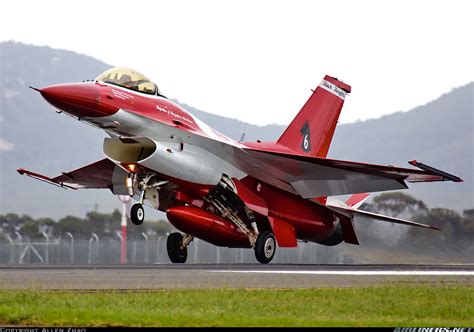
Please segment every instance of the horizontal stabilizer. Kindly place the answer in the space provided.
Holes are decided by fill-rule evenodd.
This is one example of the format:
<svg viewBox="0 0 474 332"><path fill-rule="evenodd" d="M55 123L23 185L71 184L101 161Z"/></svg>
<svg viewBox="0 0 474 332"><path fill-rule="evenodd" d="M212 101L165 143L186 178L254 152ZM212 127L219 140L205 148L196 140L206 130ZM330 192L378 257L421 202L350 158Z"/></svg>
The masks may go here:
<svg viewBox="0 0 474 332"><path fill-rule="evenodd" d="M369 219L382 221L411 226L434 229L437 230L442 230L434 226L429 225L392 217L382 215L366 211L338 206L331 206L327 205L327 209L328 208L333 211L346 217L352 218L356 216L367 218Z"/></svg>
<svg viewBox="0 0 474 332"><path fill-rule="evenodd" d="M367 200L370 195L367 193L358 193L360 194L355 194L350 197L346 202L347 206L353 208L353 209L357 209Z"/></svg>

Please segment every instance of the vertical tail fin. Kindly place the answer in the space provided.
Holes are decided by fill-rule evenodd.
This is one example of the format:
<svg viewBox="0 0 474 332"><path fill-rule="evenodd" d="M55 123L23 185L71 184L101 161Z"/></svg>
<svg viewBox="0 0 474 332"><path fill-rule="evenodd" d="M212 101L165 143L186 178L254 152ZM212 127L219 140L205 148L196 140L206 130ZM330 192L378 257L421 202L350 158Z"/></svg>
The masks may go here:
<svg viewBox="0 0 474 332"><path fill-rule="evenodd" d="M326 75L320 84L291 123L277 141L277 143L296 151L306 153L318 157L325 158L327 154L344 101L346 95L351 92L351 87L335 78Z"/></svg>

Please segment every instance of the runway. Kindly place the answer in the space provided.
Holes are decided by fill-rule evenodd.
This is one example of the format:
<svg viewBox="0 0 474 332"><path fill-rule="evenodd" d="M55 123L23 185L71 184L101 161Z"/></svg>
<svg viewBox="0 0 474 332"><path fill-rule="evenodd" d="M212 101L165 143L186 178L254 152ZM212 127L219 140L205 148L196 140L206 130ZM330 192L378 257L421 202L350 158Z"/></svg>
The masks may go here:
<svg viewBox="0 0 474 332"><path fill-rule="evenodd" d="M60 265L0 265L0 289L76 290L81 291L124 290L194 289L215 288L243 288L248 289L268 288L283 289L335 287L373 286L394 283L426 283L463 284L474 285L474 265L285 265L271 264L267 265L251 264L164 264L160 265L88 265L82 266Z"/></svg>

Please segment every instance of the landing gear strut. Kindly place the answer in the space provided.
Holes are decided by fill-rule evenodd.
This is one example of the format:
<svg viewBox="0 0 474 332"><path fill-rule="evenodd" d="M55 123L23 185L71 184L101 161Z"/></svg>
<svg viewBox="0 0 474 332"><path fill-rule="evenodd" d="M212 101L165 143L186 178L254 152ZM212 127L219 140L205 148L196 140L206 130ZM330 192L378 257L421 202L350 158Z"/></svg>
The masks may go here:
<svg viewBox="0 0 474 332"><path fill-rule="evenodd" d="M251 247L254 247L259 233L253 212L244 203L237 194L236 188L233 182L227 175L223 174L222 178L218 184L204 199L215 207L222 217L232 222L248 237Z"/></svg>
<svg viewBox="0 0 474 332"><path fill-rule="evenodd" d="M184 236L181 234L176 232L168 235L167 241L167 249L168 255L172 263L185 263L187 259L187 247L194 238L193 236L185 234Z"/></svg>
<svg viewBox="0 0 474 332"><path fill-rule="evenodd" d="M159 204L158 197L158 192L162 185L168 184L168 181L159 180L156 174L150 173L141 178L135 173L129 175L127 179L127 184L131 197L135 193L139 194L138 202L131 207L130 214L131 219L132 223L136 225L140 225L143 223L145 215L143 205L146 198L151 204L150 207L157 209Z"/></svg>

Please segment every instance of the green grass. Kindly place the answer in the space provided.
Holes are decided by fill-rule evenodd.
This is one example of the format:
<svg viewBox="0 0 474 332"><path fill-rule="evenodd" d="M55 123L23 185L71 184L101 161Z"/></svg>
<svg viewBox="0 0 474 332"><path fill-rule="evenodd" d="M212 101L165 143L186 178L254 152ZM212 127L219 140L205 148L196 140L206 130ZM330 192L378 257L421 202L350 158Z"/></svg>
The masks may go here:
<svg viewBox="0 0 474 332"><path fill-rule="evenodd" d="M98 293L52 292L33 290L0 290L0 324L63 326L322 326L474 326L474 287L457 285L422 285L396 284L378 287L304 289L296 290L164 290L150 292L104 292Z"/></svg>

